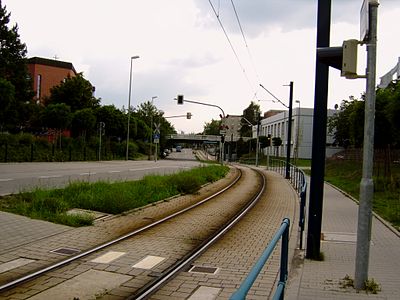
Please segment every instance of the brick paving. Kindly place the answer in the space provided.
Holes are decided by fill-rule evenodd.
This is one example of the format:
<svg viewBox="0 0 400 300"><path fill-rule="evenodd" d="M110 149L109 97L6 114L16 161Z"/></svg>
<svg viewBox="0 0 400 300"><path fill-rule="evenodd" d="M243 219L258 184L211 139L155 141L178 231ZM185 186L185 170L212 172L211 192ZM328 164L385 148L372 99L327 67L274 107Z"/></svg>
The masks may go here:
<svg viewBox="0 0 400 300"><path fill-rule="evenodd" d="M150 299L187 299L201 287L218 288L217 299L228 299L239 286L266 247L281 224L283 218L288 217L294 225L298 223L297 195L286 180L276 173L266 171L267 181L267 189L263 196L248 214L231 230L219 241L193 262L193 266L212 267L218 268L218 273L212 274L182 272L155 294ZM246 299L265 299L269 298L276 285L277 275L279 271L280 249L279 245L255 282ZM296 245L297 226L291 226L291 235L290 248L294 249Z"/></svg>
<svg viewBox="0 0 400 300"><path fill-rule="evenodd" d="M300 265L292 270L286 293L286 299L400 299L400 261L398 257L400 253L400 237L397 231L374 217L372 228L372 242L370 248L369 270L368 277L381 285L382 290L376 294L366 294L364 290L358 293L352 288L344 288L342 283L347 274L350 278L354 278L358 208L357 203L330 185L325 183L322 225L322 232L325 238L321 243L321 251L324 255L324 261L301 260Z"/></svg>

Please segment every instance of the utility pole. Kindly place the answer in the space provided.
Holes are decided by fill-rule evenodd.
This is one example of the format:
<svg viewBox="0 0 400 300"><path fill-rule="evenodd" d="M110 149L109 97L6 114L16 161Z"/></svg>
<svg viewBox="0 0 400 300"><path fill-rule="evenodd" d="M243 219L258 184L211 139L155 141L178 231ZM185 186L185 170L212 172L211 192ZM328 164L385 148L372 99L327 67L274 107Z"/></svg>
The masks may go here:
<svg viewBox="0 0 400 300"><path fill-rule="evenodd" d="M374 187L372 175L373 171L374 139L375 100L376 96L375 83L376 85L376 54L377 32L377 13L379 4L379 0L369 0L367 4L369 7L369 24L367 46L367 79L366 88L365 111L364 136L363 149L363 171L360 186L360 201L358 215L357 244L356 251L355 280L355 288L358 290L365 288L365 283L368 278L369 254L371 236L372 218L372 206Z"/></svg>
<svg viewBox="0 0 400 300"><path fill-rule="evenodd" d="M323 191L324 185L325 158L327 115L328 82L329 78L329 66L323 63L319 60L317 54L316 61L315 90L313 126L312 151L311 176L308 221L307 239L306 258L317 259L320 254L320 241L322 222ZM324 47L329 47L330 39L331 7L331 0L318 0L317 33L317 48Z"/></svg>
<svg viewBox="0 0 400 300"><path fill-rule="evenodd" d="M291 81L289 85L290 89L289 104L289 109L288 126L288 130L287 135L288 133L287 142L287 146L286 165L286 174L285 178L288 179L290 179L290 165L291 145L291 139L292 133L291 135L292 129L292 116L293 96L293 82Z"/></svg>

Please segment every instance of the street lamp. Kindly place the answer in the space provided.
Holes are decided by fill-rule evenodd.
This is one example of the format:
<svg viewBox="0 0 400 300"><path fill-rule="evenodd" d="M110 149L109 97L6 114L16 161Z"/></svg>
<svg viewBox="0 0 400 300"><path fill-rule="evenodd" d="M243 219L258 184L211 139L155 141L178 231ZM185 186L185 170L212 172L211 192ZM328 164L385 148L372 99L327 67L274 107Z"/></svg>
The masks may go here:
<svg viewBox="0 0 400 300"><path fill-rule="evenodd" d="M298 107L297 122L297 127L296 142L296 146L295 150L296 152L295 157L295 161L297 161L298 155L299 145L299 141L300 125L300 100L295 100L296 103L298 103Z"/></svg>
<svg viewBox="0 0 400 300"><path fill-rule="evenodd" d="M129 141L130 123L130 117L131 111L130 107L131 103L131 95L132 77L132 63L133 59L137 59L140 57L138 56L132 56L130 60L130 73L129 86L128 105L128 115L127 128L127 132L126 151L126 160L128 160L129 156Z"/></svg>
<svg viewBox="0 0 400 300"><path fill-rule="evenodd" d="M285 104L267 89L261 84L259 84L264 90L268 92L271 96L288 109L289 113L288 122L288 126L287 135L288 135L287 139L287 143L286 168L285 177L286 179L290 179L290 163L291 133L292 125L291 127L292 112L293 92L293 83L292 81L288 84L290 85L284 85L290 87L289 98L289 107Z"/></svg>

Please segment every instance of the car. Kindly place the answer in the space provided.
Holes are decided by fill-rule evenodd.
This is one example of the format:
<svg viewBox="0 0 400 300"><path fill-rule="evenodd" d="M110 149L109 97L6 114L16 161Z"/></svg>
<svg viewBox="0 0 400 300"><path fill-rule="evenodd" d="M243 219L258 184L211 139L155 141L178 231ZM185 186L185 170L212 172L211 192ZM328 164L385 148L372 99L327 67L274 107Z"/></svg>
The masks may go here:
<svg viewBox="0 0 400 300"><path fill-rule="evenodd" d="M181 146L177 145L179 146L176 146L176 152L181 152L182 149Z"/></svg>

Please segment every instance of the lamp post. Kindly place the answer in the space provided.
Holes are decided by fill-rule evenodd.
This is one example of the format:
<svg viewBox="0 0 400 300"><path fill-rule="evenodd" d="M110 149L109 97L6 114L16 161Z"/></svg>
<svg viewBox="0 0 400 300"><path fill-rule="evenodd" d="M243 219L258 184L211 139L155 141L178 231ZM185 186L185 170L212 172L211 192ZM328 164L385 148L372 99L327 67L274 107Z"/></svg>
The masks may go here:
<svg viewBox="0 0 400 300"><path fill-rule="evenodd" d="M133 59L137 59L140 57L138 56L132 56L130 60L130 69L129 86L128 105L128 115L127 128L127 132L126 151L126 160L130 159L129 158L129 142L130 124L130 117L131 111L130 107L131 103L131 96L132 78L132 63Z"/></svg>
<svg viewBox="0 0 400 300"><path fill-rule="evenodd" d="M273 94L261 84L258 84L266 91L275 99L289 110L288 123L288 128L287 132L288 136L287 139L287 143L286 168L285 177L286 179L290 179L290 160L291 140L291 133L292 125L291 127L292 113L293 93L293 83L292 81L288 84L290 85L284 85L290 87L289 101L289 106L286 105L281 101Z"/></svg>
<svg viewBox="0 0 400 300"><path fill-rule="evenodd" d="M297 130L296 137L295 160L297 162L299 146L299 142L300 126L300 100L297 100L294 102L298 103L298 107L297 122Z"/></svg>

